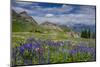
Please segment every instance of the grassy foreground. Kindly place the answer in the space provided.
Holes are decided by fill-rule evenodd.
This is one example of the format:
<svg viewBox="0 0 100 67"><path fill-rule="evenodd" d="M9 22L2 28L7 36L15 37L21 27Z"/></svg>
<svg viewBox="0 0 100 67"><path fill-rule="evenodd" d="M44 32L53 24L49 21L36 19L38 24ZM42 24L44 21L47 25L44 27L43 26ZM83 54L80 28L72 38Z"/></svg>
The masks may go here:
<svg viewBox="0 0 100 67"><path fill-rule="evenodd" d="M57 33L53 34L49 34L51 33L45 34L36 33L28 32L13 32L12 35L12 43L13 53L12 57L13 55L13 61L12 59L13 65L20 65L37 64L41 64L54 63L71 62L89 61L95 61L96 56L95 55L96 51L95 53L95 40L93 39L76 38L69 38L68 35L61 35L64 33L55 34Z"/></svg>

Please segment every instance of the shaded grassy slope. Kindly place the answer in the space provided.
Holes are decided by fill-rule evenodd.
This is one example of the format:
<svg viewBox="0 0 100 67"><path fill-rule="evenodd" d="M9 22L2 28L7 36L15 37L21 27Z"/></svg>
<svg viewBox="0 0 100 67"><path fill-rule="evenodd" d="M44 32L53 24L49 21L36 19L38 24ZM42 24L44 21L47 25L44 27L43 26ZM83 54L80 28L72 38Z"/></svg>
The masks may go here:
<svg viewBox="0 0 100 67"><path fill-rule="evenodd" d="M17 14L13 9L12 11L12 32L25 32L34 31L34 29L35 29L37 24L34 22L30 22L26 20L24 20L26 19L21 16L19 15L21 14Z"/></svg>

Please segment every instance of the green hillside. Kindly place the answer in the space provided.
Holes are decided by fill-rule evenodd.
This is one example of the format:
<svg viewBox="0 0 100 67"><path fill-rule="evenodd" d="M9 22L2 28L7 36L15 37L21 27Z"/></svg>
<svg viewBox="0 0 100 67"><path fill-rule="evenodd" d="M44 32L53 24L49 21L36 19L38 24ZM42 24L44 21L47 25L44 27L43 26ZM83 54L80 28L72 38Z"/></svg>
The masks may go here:
<svg viewBox="0 0 100 67"><path fill-rule="evenodd" d="M19 15L21 14L17 14L13 9L12 11L12 32L25 32L34 31L37 25L36 22L30 22L26 20L27 19L21 16ZM33 18L33 20L34 20L34 19Z"/></svg>
<svg viewBox="0 0 100 67"><path fill-rule="evenodd" d="M12 12L12 32L17 33L17 32L20 33L18 32L23 33L29 32L27 33L32 33L33 35L34 36L40 39L51 39L55 40L66 39L73 36L74 37L78 36L77 35L77 34L71 32L71 31L68 27L64 26L61 26L48 21L45 22L41 24L39 24L33 19L35 18L33 18L27 14L28 13L24 11L20 13L16 13L13 9ZM14 33L14 38L16 36L17 37ZM28 37L23 36L26 38ZM18 36L20 35L19 33ZM27 36L30 37L32 36Z"/></svg>

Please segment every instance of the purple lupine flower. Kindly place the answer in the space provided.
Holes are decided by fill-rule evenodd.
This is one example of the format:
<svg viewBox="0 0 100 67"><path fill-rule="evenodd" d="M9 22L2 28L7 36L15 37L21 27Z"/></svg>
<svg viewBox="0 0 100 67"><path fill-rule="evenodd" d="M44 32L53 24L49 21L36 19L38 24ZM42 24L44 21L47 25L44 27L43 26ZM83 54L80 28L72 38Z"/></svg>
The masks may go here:
<svg viewBox="0 0 100 67"><path fill-rule="evenodd" d="M48 60L47 58L49 64L50 62L50 49L48 49Z"/></svg>
<svg viewBox="0 0 100 67"><path fill-rule="evenodd" d="M23 53L25 49L23 45L19 47L20 52Z"/></svg>
<svg viewBox="0 0 100 67"><path fill-rule="evenodd" d="M23 48L30 49L32 48L32 44L24 44L23 46L25 47Z"/></svg>
<svg viewBox="0 0 100 67"><path fill-rule="evenodd" d="M91 54L91 56L95 55L95 48L92 47L80 46L79 45L77 46L71 50L70 49L69 54L74 55L80 52L81 53L87 53Z"/></svg>
<svg viewBox="0 0 100 67"><path fill-rule="evenodd" d="M77 52L77 50L73 49L69 51L70 56L71 55L75 55Z"/></svg>
<svg viewBox="0 0 100 67"><path fill-rule="evenodd" d="M39 50L40 55L41 54L43 53L43 49L41 47Z"/></svg>
<svg viewBox="0 0 100 67"><path fill-rule="evenodd" d="M81 46L82 45L88 46L89 42L86 42L82 41L77 44L79 45Z"/></svg>
<svg viewBox="0 0 100 67"><path fill-rule="evenodd" d="M35 39L33 38L28 38L27 41L35 41Z"/></svg>

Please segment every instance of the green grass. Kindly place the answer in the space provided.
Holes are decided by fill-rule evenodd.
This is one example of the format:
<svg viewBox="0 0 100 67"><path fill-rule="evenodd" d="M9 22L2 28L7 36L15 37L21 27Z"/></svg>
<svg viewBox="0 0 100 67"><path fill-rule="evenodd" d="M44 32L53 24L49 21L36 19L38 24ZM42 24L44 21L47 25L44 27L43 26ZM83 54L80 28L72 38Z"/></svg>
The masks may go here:
<svg viewBox="0 0 100 67"><path fill-rule="evenodd" d="M94 39L84 39L84 38L70 38L70 37L67 37L67 35L64 34L63 32L60 32L59 33L57 32L57 33L54 33L54 32L52 33L49 32L49 33L43 34L43 33L32 33L32 32L14 32L12 33L12 43L13 43L13 46L17 46L17 43L24 42L28 38L34 37L38 39L43 39L46 40L46 39L54 40L54 41L66 41L66 40L69 40L72 41L75 44L81 41L89 42L90 40L91 42L93 41L94 42L95 40ZM56 34L55 36L54 34ZM54 33L54 34L53 33ZM19 45L18 46L19 46ZM95 46L95 45L94 46Z"/></svg>

